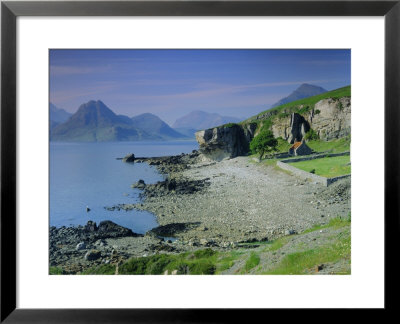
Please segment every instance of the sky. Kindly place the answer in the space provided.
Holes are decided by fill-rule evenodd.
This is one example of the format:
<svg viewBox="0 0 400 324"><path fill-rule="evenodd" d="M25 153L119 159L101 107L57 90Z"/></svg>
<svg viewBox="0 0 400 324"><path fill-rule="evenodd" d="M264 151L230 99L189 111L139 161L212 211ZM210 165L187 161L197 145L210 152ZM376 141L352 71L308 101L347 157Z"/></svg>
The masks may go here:
<svg viewBox="0 0 400 324"><path fill-rule="evenodd" d="M275 102L288 95L304 82L331 90L351 84L351 50L167 50L66 50L52 49L49 53L50 102L71 113L76 112L80 105L91 100L102 100L113 112L131 117L148 112L153 113L171 125L179 118L194 110L198 110L241 118L247 118L269 108Z"/></svg>

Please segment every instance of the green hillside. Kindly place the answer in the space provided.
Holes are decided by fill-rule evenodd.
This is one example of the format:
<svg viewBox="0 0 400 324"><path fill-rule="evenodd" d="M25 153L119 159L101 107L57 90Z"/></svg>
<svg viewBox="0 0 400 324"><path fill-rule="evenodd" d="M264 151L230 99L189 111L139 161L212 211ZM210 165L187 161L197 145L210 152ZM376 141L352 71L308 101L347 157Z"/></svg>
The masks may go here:
<svg viewBox="0 0 400 324"><path fill-rule="evenodd" d="M322 99L331 98L337 99L343 97L351 97L351 86L347 86L318 95L302 99L281 105L277 107L264 111L240 123L245 124L251 122L257 122L257 117L265 115L265 118L261 119L274 119L271 117L285 117L294 112L301 114L303 114L313 109L315 104Z"/></svg>

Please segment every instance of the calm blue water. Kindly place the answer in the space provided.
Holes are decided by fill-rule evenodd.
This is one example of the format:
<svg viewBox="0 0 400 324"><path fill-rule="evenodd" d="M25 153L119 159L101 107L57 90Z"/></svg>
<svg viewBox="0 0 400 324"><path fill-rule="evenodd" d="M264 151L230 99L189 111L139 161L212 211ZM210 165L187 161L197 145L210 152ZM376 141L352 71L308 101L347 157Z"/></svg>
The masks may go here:
<svg viewBox="0 0 400 324"><path fill-rule="evenodd" d="M116 160L117 157L122 157L129 153L133 153L138 157L147 157L173 155L190 152L199 147L196 141L176 141L172 142L119 142L97 143L50 143L50 226L58 226L85 225L89 219L98 223L103 220L109 220L131 229L137 233L144 233L150 229L158 226L154 215L147 212L133 211L106 211L103 206L111 206L117 204L138 202L140 190L130 188L131 184L143 179L147 183L154 183L163 179L156 169L146 163L125 163L120 160ZM90 208L91 212L86 212L86 205Z"/></svg>

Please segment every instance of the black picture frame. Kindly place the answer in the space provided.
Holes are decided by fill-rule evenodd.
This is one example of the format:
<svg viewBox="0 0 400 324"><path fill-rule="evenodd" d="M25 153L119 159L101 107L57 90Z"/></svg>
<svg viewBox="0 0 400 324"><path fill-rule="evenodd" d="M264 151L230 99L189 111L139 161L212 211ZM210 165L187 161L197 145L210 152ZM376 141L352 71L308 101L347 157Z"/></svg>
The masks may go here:
<svg viewBox="0 0 400 324"><path fill-rule="evenodd" d="M16 277L16 133L16 19L20 16L385 16L385 189L385 309L392 309L397 306L395 300L390 298L399 281L394 264L397 254L390 256L389 250L392 240L399 237L400 196L399 191L399 163L400 149L398 131L400 124L400 0L386 1L272 1L268 1L131 1L119 2L107 1L97 2L47 1L19 2L7 1L1 2L1 296L1 322L10 323L126 323L160 322L165 323L234 322L245 312L252 312L251 319L263 315L263 310L226 310L220 309L211 311L179 309L100 309L16 309Z"/></svg>

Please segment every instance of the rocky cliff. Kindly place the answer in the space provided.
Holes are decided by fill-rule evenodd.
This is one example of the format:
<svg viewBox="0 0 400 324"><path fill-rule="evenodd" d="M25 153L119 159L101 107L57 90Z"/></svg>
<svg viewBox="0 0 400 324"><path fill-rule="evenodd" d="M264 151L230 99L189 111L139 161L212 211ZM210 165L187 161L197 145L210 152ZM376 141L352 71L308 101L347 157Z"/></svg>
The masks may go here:
<svg viewBox="0 0 400 324"><path fill-rule="evenodd" d="M272 128L275 137L281 137L291 143L292 143L296 140L300 141L311 127L319 136L320 140L330 140L343 137L349 135L351 131L351 97L343 97L339 99L326 98L317 102L312 110L301 115L298 113L293 113L288 116L275 118L273 122ZM299 109L304 108L300 106Z"/></svg>
<svg viewBox="0 0 400 324"><path fill-rule="evenodd" d="M225 159L247 154L249 150L249 144L253 137L257 127L256 122L244 125L239 125L237 124L212 128L196 132L195 136L200 148L200 152L209 158L219 161Z"/></svg>
<svg viewBox="0 0 400 324"><path fill-rule="evenodd" d="M247 123L222 126L200 131L196 133L196 139L199 144L201 153L210 158L219 161L225 158L232 158L241 155L246 155L249 150L249 143L257 133L264 123L270 123L272 132L276 138L281 137L291 143L297 141L301 141L307 132L312 129L316 132L321 140L330 140L340 138L351 134L351 97L342 97L340 98L328 98L318 101L312 108L301 105L296 108L298 112L292 112L283 110L267 112L247 121Z"/></svg>
<svg viewBox="0 0 400 324"><path fill-rule="evenodd" d="M297 113L292 113L290 116L282 118L277 118L274 122L271 128L273 132L275 138L281 137L286 140L292 144L296 141L300 141L310 129L310 124L308 120L307 120L301 115Z"/></svg>
<svg viewBox="0 0 400 324"><path fill-rule="evenodd" d="M315 106L308 118L311 126L317 133L322 140L329 140L350 135L351 131L351 97L344 97L339 99L332 99L330 98L322 100L315 104Z"/></svg>

